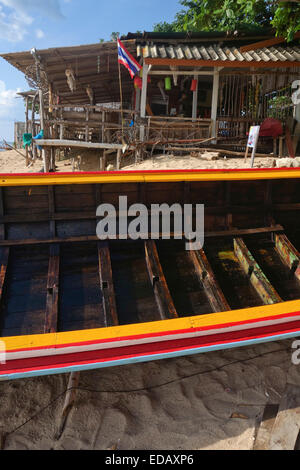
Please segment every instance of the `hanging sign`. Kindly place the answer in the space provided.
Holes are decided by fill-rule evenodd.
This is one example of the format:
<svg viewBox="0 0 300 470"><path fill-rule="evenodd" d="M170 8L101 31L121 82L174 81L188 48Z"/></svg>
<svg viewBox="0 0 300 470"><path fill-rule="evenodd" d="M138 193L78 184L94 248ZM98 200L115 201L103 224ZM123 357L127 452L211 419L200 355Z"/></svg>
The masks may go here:
<svg viewBox="0 0 300 470"><path fill-rule="evenodd" d="M247 147L251 148L255 148L257 147L260 131L260 126L253 126L250 128L248 142Z"/></svg>
<svg viewBox="0 0 300 470"><path fill-rule="evenodd" d="M260 126L252 126L250 129L249 134L248 141L246 149L245 159L247 159L250 147L252 150L251 168L255 167L254 166L254 161L258 144L259 137L260 133Z"/></svg>

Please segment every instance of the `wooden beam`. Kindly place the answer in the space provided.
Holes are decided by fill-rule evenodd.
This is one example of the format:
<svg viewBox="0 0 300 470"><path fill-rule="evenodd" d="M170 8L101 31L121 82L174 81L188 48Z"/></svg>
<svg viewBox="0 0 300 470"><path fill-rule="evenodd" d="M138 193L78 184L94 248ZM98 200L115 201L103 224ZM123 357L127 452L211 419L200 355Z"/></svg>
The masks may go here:
<svg viewBox="0 0 300 470"><path fill-rule="evenodd" d="M49 205L50 225L50 236L54 238L55 236L56 238L56 223L54 218L55 210L55 206L54 187L52 186L48 186L48 197Z"/></svg>
<svg viewBox="0 0 300 470"><path fill-rule="evenodd" d="M114 288L113 281L111 260L109 246L107 242L98 242L99 275L100 279L100 286L103 297L103 305L105 326L108 327L112 326L116 326L119 324L116 304Z"/></svg>
<svg viewBox="0 0 300 470"><path fill-rule="evenodd" d="M1 335L1 330L3 326L3 322L2 307L3 306L2 299L5 286L7 270L8 266L10 250L11 249L7 247L4 247L0 248L0 337Z"/></svg>
<svg viewBox="0 0 300 470"><path fill-rule="evenodd" d="M294 450L299 433L300 425L300 390L299 386L288 384L283 394L279 409L272 431L270 438L269 449L267 450Z"/></svg>
<svg viewBox="0 0 300 470"><path fill-rule="evenodd" d="M10 251L8 247L4 247L0 249L0 302L2 297L6 278L7 269Z"/></svg>
<svg viewBox="0 0 300 470"><path fill-rule="evenodd" d="M5 216L4 211L4 204L3 189L4 188L0 187L0 217L2 218ZM2 221L2 223L0 223L0 240L4 240L5 238L5 225Z"/></svg>
<svg viewBox="0 0 300 470"><path fill-rule="evenodd" d="M57 243L73 243L90 242L97 241L100 239L95 235L89 236L82 236L63 238L37 239L4 240L0 240L0 247L5 246L39 245ZM284 228L280 225L277 225L273 227L266 227L251 229L235 229L222 231L206 232L205 235L206 238L211 238L228 237L250 235L254 235L268 233L283 232ZM174 235L174 233L171 233L171 239ZM164 234L160 232L161 238ZM140 235L146 235L145 233Z"/></svg>
<svg viewBox="0 0 300 470"><path fill-rule="evenodd" d="M264 304L268 305L283 302L279 295L269 281L247 247L242 239L236 238L238 239L234 239L234 251L242 268L249 277L250 281L260 297L264 303Z"/></svg>
<svg viewBox="0 0 300 470"><path fill-rule="evenodd" d="M214 312L223 312L230 311L231 309L216 279L214 275L213 271L205 254L204 250L199 250L195 251L190 251L190 256L195 268L198 278L205 288L205 292L207 296L211 306Z"/></svg>
<svg viewBox="0 0 300 470"><path fill-rule="evenodd" d="M100 149L122 149L122 145L120 144L98 143L94 143L79 141L67 140L45 139L41 139L37 141L36 140L36 144L43 147L70 147L77 148Z"/></svg>
<svg viewBox="0 0 300 470"><path fill-rule="evenodd" d="M280 44L284 42L286 42L286 38L282 37L273 37L275 38L268 39L244 46L243 45L240 49L241 54L242 53L255 50L260 49L271 47L275 45ZM294 38L296 39L300 38L300 32L299 32L295 34Z"/></svg>
<svg viewBox="0 0 300 470"><path fill-rule="evenodd" d="M193 75L197 77L198 76L209 76L214 74L214 71L200 71L190 70L192 71L184 70L171 71L167 70L151 70L148 75L161 76L170 76L170 74L177 76L191 76Z"/></svg>
<svg viewBox="0 0 300 470"><path fill-rule="evenodd" d="M153 287L156 300L159 310L162 319L170 319L179 318L171 296L160 262L155 242L154 240L146 240L145 245L146 263L151 283Z"/></svg>
<svg viewBox="0 0 300 470"><path fill-rule="evenodd" d="M145 63L149 65L166 66L198 67L214 67L247 68L253 67L254 68L267 68L265 69L274 68L289 68L300 67L300 61L295 62L287 61L276 61L278 62L270 61L266 62L262 61L253 61L249 62L245 61L238 61L207 60L198 60L178 59L174 59L146 58Z"/></svg>
<svg viewBox="0 0 300 470"><path fill-rule="evenodd" d="M275 245L278 252L282 260L290 269L293 274L295 274L296 278L300 280L300 254L290 241L285 234L275 234Z"/></svg>
<svg viewBox="0 0 300 470"><path fill-rule="evenodd" d="M49 262L48 273L47 290L46 309L44 334L52 333L56 333L58 326L58 311L59 289L59 279L60 257L60 247L57 243L50 246L49 253Z"/></svg>

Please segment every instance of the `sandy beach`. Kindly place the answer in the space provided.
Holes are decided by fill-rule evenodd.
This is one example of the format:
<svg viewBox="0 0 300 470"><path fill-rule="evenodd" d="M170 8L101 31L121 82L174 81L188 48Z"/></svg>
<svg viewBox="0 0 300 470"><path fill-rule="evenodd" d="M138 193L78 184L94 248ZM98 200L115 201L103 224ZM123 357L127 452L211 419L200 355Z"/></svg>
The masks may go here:
<svg viewBox="0 0 300 470"><path fill-rule="evenodd" d="M6 434L4 448L8 450L19 449L49 449L150 450L252 450L256 435L266 405L271 404L279 405L288 385L300 386L300 367L292 364L292 340L267 344L160 361L81 373L79 388L75 406L70 415L64 432L59 441L55 439L69 377L62 375L0 383L0 433ZM136 166L129 164L122 169L221 168L246 168L244 159L223 159L215 161L201 161L197 158L164 156L143 162ZM42 163L39 159L32 167L26 169L24 157L14 152L0 152L0 173L31 172L41 171ZM57 163L58 171L71 171L70 160L65 160ZM256 166L272 167L273 158L256 159Z"/></svg>
<svg viewBox="0 0 300 470"><path fill-rule="evenodd" d="M218 168L222 169L239 168L250 168L250 157L246 160L243 158L220 158L219 160L209 161L189 156L160 155L162 156L156 156L152 159L147 159L135 165L132 158L124 158L122 162L122 170L157 170L180 169L199 169ZM37 159L32 166L26 168L25 159L20 153L24 154L23 149L19 153L12 151L6 151L0 152L0 173L34 173L42 170L43 164L41 159ZM77 151L73 156L82 158L81 171L99 171L99 157L92 151ZM56 161L57 172L68 172L72 171L72 167L71 158ZM270 158L255 158L255 168L271 168L274 163L274 159L271 155ZM116 158L112 157L109 162L114 166Z"/></svg>

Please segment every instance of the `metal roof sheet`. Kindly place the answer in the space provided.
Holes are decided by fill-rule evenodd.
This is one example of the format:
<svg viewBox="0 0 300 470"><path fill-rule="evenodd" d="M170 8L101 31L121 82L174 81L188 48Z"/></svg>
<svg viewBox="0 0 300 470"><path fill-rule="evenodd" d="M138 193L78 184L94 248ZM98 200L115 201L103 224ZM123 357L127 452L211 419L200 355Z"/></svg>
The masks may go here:
<svg viewBox="0 0 300 470"><path fill-rule="evenodd" d="M181 60L185 59L192 60L214 60L212 61L250 62L254 61L261 62L275 62L279 61L296 62L300 61L300 48L296 46L294 47L274 47L251 50L247 52L241 52L239 48L235 47L222 46L218 43L205 46L198 43L192 44L178 44L174 45L169 43L161 44L154 48L150 41L146 45L151 47L137 48L138 57L143 52L143 58L162 58L177 59Z"/></svg>

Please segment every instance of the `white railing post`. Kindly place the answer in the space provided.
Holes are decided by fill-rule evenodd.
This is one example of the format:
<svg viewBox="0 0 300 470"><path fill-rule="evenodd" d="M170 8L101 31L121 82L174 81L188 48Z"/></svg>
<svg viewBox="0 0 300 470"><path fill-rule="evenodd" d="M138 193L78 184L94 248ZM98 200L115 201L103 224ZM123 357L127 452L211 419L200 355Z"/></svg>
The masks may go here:
<svg viewBox="0 0 300 470"><path fill-rule="evenodd" d="M220 69L216 66L214 69L213 83L212 104L211 112L212 126L212 137L217 137L217 112L218 106L219 86L219 73Z"/></svg>
<svg viewBox="0 0 300 470"><path fill-rule="evenodd" d="M141 117L143 120L146 116L147 93L148 77L149 65L144 63L143 68L142 90L141 97ZM145 136L145 126L142 124L140 128L140 140L144 142Z"/></svg>

